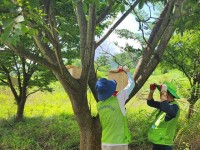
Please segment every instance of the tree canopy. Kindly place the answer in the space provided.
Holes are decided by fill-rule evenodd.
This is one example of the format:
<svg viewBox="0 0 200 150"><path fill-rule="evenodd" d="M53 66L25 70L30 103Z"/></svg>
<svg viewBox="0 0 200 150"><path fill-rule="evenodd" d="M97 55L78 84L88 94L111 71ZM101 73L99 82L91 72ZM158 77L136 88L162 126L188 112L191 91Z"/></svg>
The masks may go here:
<svg viewBox="0 0 200 150"><path fill-rule="evenodd" d="M68 95L71 101L75 117L80 129L80 149L100 149L100 129L98 116L94 117L91 114L90 107L88 106L87 87L89 87L97 101L95 86L95 83L97 79L94 63L94 57L96 48L102 44L107 38L126 17L138 7L140 9L149 2L154 3L160 0L137 0L133 1L115 0L102 1L98 0L93 1L89 0L71 0L73 1L55 0L38 1L32 0L18 0L16 1L2 1L0 2L4 7L0 9L0 19L1 33L0 41L3 45L4 50L11 50L16 54L41 64L51 70L60 82ZM143 85L159 63L164 53L166 47L178 24L181 14L182 7L189 1L174 0L162 2L163 9L153 25L149 34L148 39L145 39L145 44L140 58L135 68L134 77L136 85L130 96L130 98L134 96ZM78 56L81 61L81 75L79 79L75 79L66 68L66 63L70 61L68 59L76 56ZM22 41L22 37L29 38L35 46L36 52L31 49L25 49ZM118 13L122 13L121 17L117 19L115 23L113 21L116 17ZM105 29L109 30L104 34Z"/></svg>
<svg viewBox="0 0 200 150"><path fill-rule="evenodd" d="M200 36L199 31L189 30L191 31L184 32L183 35L179 34L174 35L169 44L166 50L166 52L163 58L163 64L167 65L168 68L176 68L183 72L187 78L190 84L189 91L185 84L184 87L184 94L190 104L189 112L188 117L190 118L192 114L194 105L198 100L200 97L200 48L199 44Z"/></svg>

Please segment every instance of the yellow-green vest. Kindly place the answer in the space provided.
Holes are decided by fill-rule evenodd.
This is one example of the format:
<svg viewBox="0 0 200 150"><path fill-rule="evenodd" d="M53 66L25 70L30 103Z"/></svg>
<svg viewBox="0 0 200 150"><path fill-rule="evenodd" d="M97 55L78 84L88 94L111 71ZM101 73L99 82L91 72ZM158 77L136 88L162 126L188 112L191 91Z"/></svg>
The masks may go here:
<svg viewBox="0 0 200 150"><path fill-rule="evenodd" d="M101 139L102 143L111 144L127 144L130 142L131 138L129 130L127 125L127 121L125 116L123 115L118 102L117 98L112 96L108 99L104 101L101 101L97 103L97 107L99 115L102 128L102 137Z"/></svg>
<svg viewBox="0 0 200 150"><path fill-rule="evenodd" d="M168 121L165 121L165 119L166 113L162 111L159 114L156 118L154 122L154 123L150 129L148 133L148 137L149 141L155 144L166 145L173 145L173 142L176 130L178 120L180 112L180 108L177 113L176 117L175 117ZM170 103L173 104L177 104L178 106L177 102L174 101Z"/></svg>

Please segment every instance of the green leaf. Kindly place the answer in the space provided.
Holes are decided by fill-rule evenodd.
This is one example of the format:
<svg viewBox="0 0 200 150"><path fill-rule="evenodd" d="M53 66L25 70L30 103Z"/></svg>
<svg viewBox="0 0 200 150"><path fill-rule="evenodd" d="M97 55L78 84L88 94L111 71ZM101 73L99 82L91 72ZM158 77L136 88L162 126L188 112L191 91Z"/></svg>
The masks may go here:
<svg viewBox="0 0 200 150"><path fill-rule="evenodd" d="M142 9L144 5L145 1L143 0L141 0L139 3L138 7L140 8L138 9Z"/></svg>
<svg viewBox="0 0 200 150"><path fill-rule="evenodd" d="M87 13L87 9L88 9L87 5L84 1L83 3L83 10L85 14Z"/></svg>
<svg viewBox="0 0 200 150"><path fill-rule="evenodd" d="M1 34L2 41L4 42L8 40L10 38L8 38L13 28L13 26L10 26L6 28L5 29L3 33L4 34Z"/></svg>
<svg viewBox="0 0 200 150"><path fill-rule="evenodd" d="M19 16L14 20L18 23L21 22L25 21L24 20L24 17L21 15Z"/></svg>
<svg viewBox="0 0 200 150"><path fill-rule="evenodd" d="M39 5L39 1L37 0L28 0L31 7L31 8L35 8Z"/></svg>
<svg viewBox="0 0 200 150"><path fill-rule="evenodd" d="M121 12L123 13L125 10L125 5L121 4L120 7Z"/></svg>
<svg viewBox="0 0 200 150"><path fill-rule="evenodd" d="M12 24L16 21L15 20L14 18L10 18L3 20L3 27L6 28L12 25L14 25Z"/></svg>
<svg viewBox="0 0 200 150"><path fill-rule="evenodd" d="M189 27L193 25L193 20L190 20L185 23L185 27Z"/></svg>
<svg viewBox="0 0 200 150"><path fill-rule="evenodd" d="M12 38L10 39L10 43L12 43L15 47L17 45L17 41L20 41L16 38Z"/></svg>
<svg viewBox="0 0 200 150"><path fill-rule="evenodd" d="M100 6L100 4L99 0L94 0L94 2L97 8L101 7Z"/></svg>
<svg viewBox="0 0 200 150"><path fill-rule="evenodd" d="M38 34L38 30L32 28L29 30L29 34L32 36L37 35Z"/></svg>
<svg viewBox="0 0 200 150"><path fill-rule="evenodd" d="M20 29L21 31L21 23L19 23L15 25L14 28L16 29Z"/></svg>
<svg viewBox="0 0 200 150"><path fill-rule="evenodd" d="M22 33L26 33L30 30L23 24L21 24L21 29Z"/></svg>

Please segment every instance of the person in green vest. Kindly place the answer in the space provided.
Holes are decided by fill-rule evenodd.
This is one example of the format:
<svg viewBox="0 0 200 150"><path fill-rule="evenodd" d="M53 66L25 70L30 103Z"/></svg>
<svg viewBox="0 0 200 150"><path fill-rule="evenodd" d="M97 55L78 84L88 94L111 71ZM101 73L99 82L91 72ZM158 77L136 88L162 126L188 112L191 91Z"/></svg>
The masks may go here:
<svg viewBox="0 0 200 150"><path fill-rule="evenodd" d="M176 88L172 83L168 82L164 82L162 85L150 84L150 91L148 95L147 102L148 105L152 107L157 108L158 112L157 114L154 122L148 133L148 140L153 143L153 150L172 150L173 148L173 142L175 134L180 111L178 103L175 100L175 98L180 99L176 92ZM160 101L154 101L153 96L156 87L159 89L160 93Z"/></svg>
<svg viewBox="0 0 200 150"><path fill-rule="evenodd" d="M125 67L121 67L118 71L124 71L127 75L128 79L128 83L126 87L122 90L117 92L117 95L116 92L116 88L117 84L115 80L107 80L106 78L102 78L96 82L96 86L95 86L97 93L98 99L97 108L99 116L102 129L101 145L102 149L103 150L128 150L128 145L131 139L131 136L127 125L126 114L125 104L127 99L129 98L129 96L135 85L135 83L129 71L129 68Z"/></svg>

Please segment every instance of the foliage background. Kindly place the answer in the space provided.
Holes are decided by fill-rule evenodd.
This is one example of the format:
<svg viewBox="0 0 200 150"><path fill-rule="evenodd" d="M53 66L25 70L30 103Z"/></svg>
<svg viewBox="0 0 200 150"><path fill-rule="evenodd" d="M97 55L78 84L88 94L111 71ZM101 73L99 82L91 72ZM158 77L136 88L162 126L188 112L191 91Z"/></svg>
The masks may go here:
<svg viewBox="0 0 200 150"><path fill-rule="evenodd" d="M49 149L53 150L60 149L74 150L79 148L79 129L74 117L71 104L66 94L61 86L58 82L56 82L50 86L55 90L51 93L47 92L38 92L28 98L25 109L25 118L22 122L14 123L14 116L16 108L11 92L6 87L0 87L0 111L1 109L0 118L0 149L4 150L9 149L16 150L18 149L23 150L30 149L45 150ZM130 148L135 150L150 149L151 145L147 139L147 132L153 118L154 109L147 106L145 100L147 96L148 92L149 83L160 83L166 80L176 81L180 95L184 97L184 89L187 88L187 82L182 73L176 70L163 70L159 66L143 87L134 98L131 99L127 105L127 114L129 127L132 135L132 140L130 144ZM188 103L183 97L179 102L181 109L181 116L179 120L178 128L174 148L177 149L188 149L195 150L199 149L200 140L200 122L199 124L200 117L199 113L200 103L197 103L195 107L195 112L193 116L190 120L187 120ZM97 114L96 104L89 90L87 91L90 98L89 102L93 117ZM159 93L157 92L154 99L159 99ZM105 72L101 72L101 75L105 75Z"/></svg>

